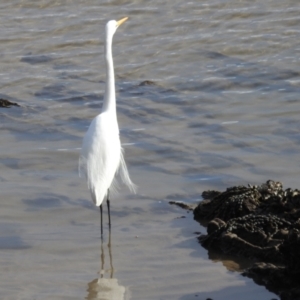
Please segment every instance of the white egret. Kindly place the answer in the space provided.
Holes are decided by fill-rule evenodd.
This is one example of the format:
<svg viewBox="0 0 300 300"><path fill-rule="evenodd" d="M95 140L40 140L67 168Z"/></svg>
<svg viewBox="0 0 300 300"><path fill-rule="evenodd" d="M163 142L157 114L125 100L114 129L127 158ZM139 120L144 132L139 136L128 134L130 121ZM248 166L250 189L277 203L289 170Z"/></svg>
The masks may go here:
<svg viewBox="0 0 300 300"><path fill-rule="evenodd" d="M102 210L102 202L106 196L107 202L109 221L109 227L111 226L110 215L110 208L109 191L114 185L115 175L119 169L122 180L129 188L133 193L135 190L135 186L130 179L123 156L119 134L119 128L117 119L114 70L112 52L112 44L113 36L119 26L127 20L127 17L118 21L112 20L106 24L105 57L106 69L106 80L104 100L101 113L93 119L83 139L81 154L79 160L79 170L81 175L83 173L86 178L93 202L100 208L101 236L103 233Z"/></svg>

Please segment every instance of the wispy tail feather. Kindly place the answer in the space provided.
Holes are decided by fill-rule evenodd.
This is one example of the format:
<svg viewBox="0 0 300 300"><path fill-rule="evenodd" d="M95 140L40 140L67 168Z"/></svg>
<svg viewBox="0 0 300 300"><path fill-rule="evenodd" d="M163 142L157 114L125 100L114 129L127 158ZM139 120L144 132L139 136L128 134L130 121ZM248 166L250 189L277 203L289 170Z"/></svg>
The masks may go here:
<svg viewBox="0 0 300 300"><path fill-rule="evenodd" d="M120 167L119 165L120 175L122 180L125 184L129 188L131 192L136 193L137 187L131 180L129 175L127 167L124 159L123 152L124 151L122 148L120 156Z"/></svg>

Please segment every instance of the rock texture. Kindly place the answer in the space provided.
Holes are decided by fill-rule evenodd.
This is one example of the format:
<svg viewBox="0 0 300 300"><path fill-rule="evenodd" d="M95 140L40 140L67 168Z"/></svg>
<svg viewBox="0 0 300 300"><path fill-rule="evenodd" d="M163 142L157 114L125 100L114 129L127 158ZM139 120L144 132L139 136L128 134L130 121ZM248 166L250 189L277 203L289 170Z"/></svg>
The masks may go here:
<svg viewBox="0 0 300 300"><path fill-rule="evenodd" d="M299 282L300 276L300 191L289 189L284 190L281 183L270 180L260 186L239 186L228 188L225 192L213 191L205 191L202 195L204 199L194 210L194 218L199 221L209 221L207 228L207 234L199 237L200 242L204 247L216 249L224 253L242 256L252 259L257 262L250 268L244 271L244 275L251 277L258 283L264 285L270 290L278 294L283 300L300 299L300 287Z"/></svg>
<svg viewBox="0 0 300 300"><path fill-rule="evenodd" d="M0 99L0 107L8 108L12 106L21 106L18 104L5 99Z"/></svg>

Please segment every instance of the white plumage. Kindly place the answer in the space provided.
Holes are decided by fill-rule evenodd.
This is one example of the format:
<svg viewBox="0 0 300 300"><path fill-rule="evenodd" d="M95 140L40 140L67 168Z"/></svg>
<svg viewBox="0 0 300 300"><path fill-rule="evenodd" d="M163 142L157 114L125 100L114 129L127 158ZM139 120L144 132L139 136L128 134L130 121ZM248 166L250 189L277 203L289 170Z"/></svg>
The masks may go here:
<svg viewBox="0 0 300 300"><path fill-rule="evenodd" d="M106 83L104 99L101 113L93 119L84 137L79 162L79 170L86 178L89 189L91 193L92 199L96 206L101 206L103 201L112 187L116 173L120 170L122 180L128 186L131 191L135 192L135 186L130 179L125 162L123 157L119 134L119 128L117 120L116 105L115 88L114 71L112 53L112 41L114 33L119 26L129 18L124 18L119 21L109 21L106 26L105 56L106 68Z"/></svg>

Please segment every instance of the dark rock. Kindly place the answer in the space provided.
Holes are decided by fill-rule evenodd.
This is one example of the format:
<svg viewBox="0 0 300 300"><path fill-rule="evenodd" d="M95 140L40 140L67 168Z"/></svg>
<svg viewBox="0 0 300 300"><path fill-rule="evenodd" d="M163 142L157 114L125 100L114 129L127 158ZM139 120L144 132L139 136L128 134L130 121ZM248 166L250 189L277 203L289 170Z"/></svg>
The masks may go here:
<svg viewBox="0 0 300 300"><path fill-rule="evenodd" d="M204 220L209 221L207 228L207 235L200 235L199 240L202 245L207 248L221 251L222 253L241 256L259 261L243 273L247 276L253 278L256 283L265 285L268 289L277 294L284 300L300 299L300 288L299 284L300 272L300 192L289 188L284 191L281 183L270 180L259 186L238 186L229 188L224 192L211 191L203 192L203 201L194 209L194 218L200 222Z"/></svg>
<svg viewBox="0 0 300 300"><path fill-rule="evenodd" d="M192 210L194 210L194 207L193 206L180 201L169 201L169 204L176 205L180 207L189 211Z"/></svg>
<svg viewBox="0 0 300 300"><path fill-rule="evenodd" d="M0 107L8 108L12 106L17 106L19 107L20 105L16 103L11 102L8 100L4 99L0 99Z"/></svg>
<svg viewBox="0 0 300 300"><path fill-rule="evenodd" d="M266 286L267 289L279 295L282 300L293 300L300 299L300 294L299 277L295 276L291 276L289 269L287 267L283 266L274 265L269 263L256 263L250 268L243 272L243 275L252 278L257 284Z"/></svg>
<svg viewBox="0 0 300 300"><path fill-rule="evenodd" d="M218 193L215 191L204 192L203 195L206 198L194 209L194 216L196 220L210 220L214 218L219 218L226 221L232 218L239 217L246 215L254 211L260 203L260 199L261 195L256 189L251 188L242 186L235 187L229 188L223 193ZM208 199L209 196L213 198Z"/></svg>
<svg viewBox="0 0 300 300"><path fill-rule="evenodd" d="M155 85L155 82L148 80L144 80L146 81L142 81L139 85L140 86L151 85Z"/></svg>

